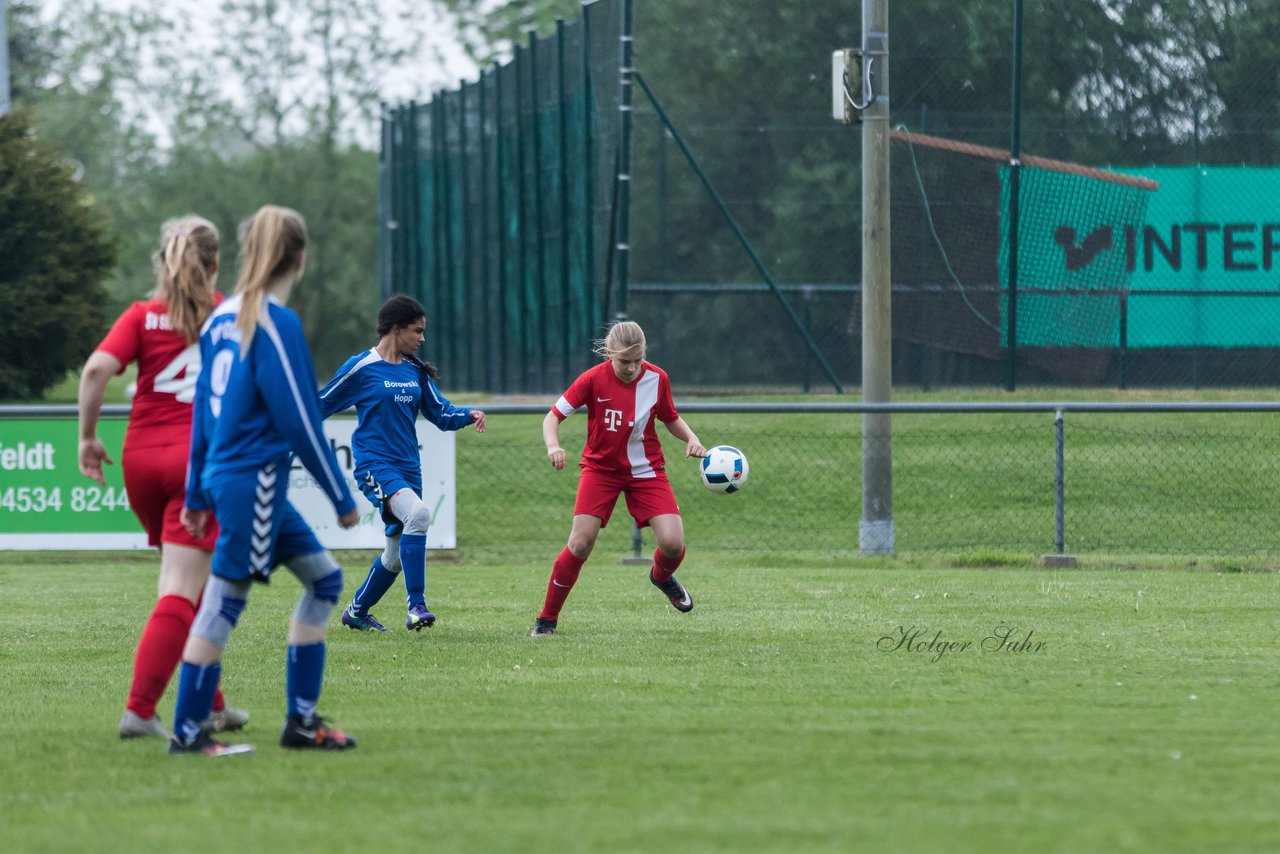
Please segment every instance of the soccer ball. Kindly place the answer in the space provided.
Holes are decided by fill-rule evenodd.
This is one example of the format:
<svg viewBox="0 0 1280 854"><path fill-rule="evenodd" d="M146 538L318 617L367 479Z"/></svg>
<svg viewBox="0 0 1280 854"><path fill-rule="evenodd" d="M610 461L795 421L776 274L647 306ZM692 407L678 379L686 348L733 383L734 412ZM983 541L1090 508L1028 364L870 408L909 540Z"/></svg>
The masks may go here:
<svg viewBox="0 0 1280 854"><path fill-rule="evenodd" d="M747 481L749 470L747 459L741 451L731 446L721 445L710 449L707 456L702 459L700 469L700 476L703 484L713 492L732 493L738 491Z"/></svg>

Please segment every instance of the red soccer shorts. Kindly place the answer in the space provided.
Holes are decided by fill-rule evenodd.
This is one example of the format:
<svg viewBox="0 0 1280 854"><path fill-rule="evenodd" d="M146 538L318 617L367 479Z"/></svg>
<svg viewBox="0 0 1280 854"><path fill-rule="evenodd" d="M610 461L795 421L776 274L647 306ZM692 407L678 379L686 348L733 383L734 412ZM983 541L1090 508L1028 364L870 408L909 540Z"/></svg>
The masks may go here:
<svg viewBox="0 0 1280 854"><path fill-rule="evenodd" d="M131 507L147 533L149 544L154 547L164 543L187 546L212 552L217 538L218 526L211 517L203 538L197 539L188 534L180 522L180 512L184 502L188 449L184 444L170 444L141 448L126 448L122 456L122 463L125 487Z"/></svg>
<svg viewBox="0 0 1280 854"><path fill-rule="evenodd" d="M574 515L593 515L602 519L602 527L607 525L620 493L625 495L627 508L639 527L646 527L654 516L668 514L679 514L679 508L665 472L659 471L653 478L641 478L602 472L590 469L582 469L574 509Z"/></svg>

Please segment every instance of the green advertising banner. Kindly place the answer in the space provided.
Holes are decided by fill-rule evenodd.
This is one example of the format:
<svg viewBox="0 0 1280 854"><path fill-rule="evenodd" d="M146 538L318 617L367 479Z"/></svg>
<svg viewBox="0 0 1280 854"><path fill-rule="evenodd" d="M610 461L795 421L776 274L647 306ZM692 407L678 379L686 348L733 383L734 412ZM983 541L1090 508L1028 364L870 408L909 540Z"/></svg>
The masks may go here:
<svg viewBox="0 0 1280 854"><path fill-rule="evenodd" d="M1280 345L1280 215L1275 200L1280 197L1280 168L1191 166L1116 169L1159 182L1159 190L1152 192L1084 177L1023 168L1019 252L1019 345L1119 347L1123 323L1129 348L1216 347L1268 347ZM1007 206L1002 219L1001 282L1007 289Z"/></svg>
<svg viewBox="0 0 1280 854"><path fill-rule="evenodd" d="M0 411L0 549L111 550L148 548L146 537L128 503L120 463L127 421L122 418L102 418L98 432L114 464L104 466L105 488L78 473L78 424L74 418L9 418ZM384 525L377 510L358 491L355 496L361 515L356 525L346 530L338 526L333 506L312 476L295 460L289 476L288 499L316 533L322 545L330 549L382 549L385 542ZM432 521L426 547L430 549L456 548L456 433L442 431L420 419L415 426L424 473L422 497L431 509ZM354 483L354 457L350 442L357 420L338 416L324 422L325 435L349 485Z"/></svg>
<svg viewBox="0 0 1280 854"><path fill-rule="evenodd" d="M21 538L27 547L56 549L84 547L76 541L91 537L97 549L146 548L146 538L128 504L119 463L126 424L124 420L102 419L98 433L115 465L104 466L105 488L81 475L78 468L78 425L74 419L0 420L0 548L17 548L16 538Z"/></svg>

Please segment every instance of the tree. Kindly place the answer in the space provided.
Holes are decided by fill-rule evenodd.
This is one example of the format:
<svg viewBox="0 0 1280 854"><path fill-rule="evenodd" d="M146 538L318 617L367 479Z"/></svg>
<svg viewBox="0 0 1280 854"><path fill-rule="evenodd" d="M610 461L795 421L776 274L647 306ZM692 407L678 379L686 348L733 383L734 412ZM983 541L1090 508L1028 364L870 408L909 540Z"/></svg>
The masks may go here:
<svg viewBox="0 0 1280 854"><path fill-rule="evenodd" d="M376 144L381 101L390 79L412 59L429 65L435 50L423 30L431 23L417 3L376 0L224 0L217 9L215 38L193 49L189 11L165 4L122 12L94 0L60 0L57 22L35 32L20 26L16 33L41 51L33 51L26 99L45 137L77 166L120 240L119 264L107 284L112 310L142 296L152 287L151 258L162 221L192 211L217 222L223 234L223 292L229 292L235 280L236 229L240 221L266 202L295 206L307 218L312 240L305 283L293 296L322 372L368 341L378 298L375 270L378 227ZM386 7L399 6L401 16L387 20Z"/></svg>
<svg viewBox="0 0 1280 854"><path fill-rule="evenodd" d="M115 248L99 204L72 176L72 169L33 132L29 116L20 110L0 118L0 265L0 399L36 398L81 363L99 340L105 294L101 283L115 263Z"/></svg>
<svg viewBox="0 0 1280 854"><path fill-rule="evenodd" d="M197 56L183 55L181 40L151 46L174 72L166 85L148 89L153 111L165 117L172 144L163 164L141 182L152 205L175 204L206 213L223 227L224 243L230 251L236 224L266 202L296 207L307 220L311 236L306 280L293 296L321 372L334 368L353 350L368 343L379 297L375 275L378 238L377 155L366 147L378 139L381 101L389 79L409 62L422 60L429 19L416 4L367 0L223 0L216 20L217 36L209 50ZM383 13L392 6L400 13L390 19Z"/></svg>

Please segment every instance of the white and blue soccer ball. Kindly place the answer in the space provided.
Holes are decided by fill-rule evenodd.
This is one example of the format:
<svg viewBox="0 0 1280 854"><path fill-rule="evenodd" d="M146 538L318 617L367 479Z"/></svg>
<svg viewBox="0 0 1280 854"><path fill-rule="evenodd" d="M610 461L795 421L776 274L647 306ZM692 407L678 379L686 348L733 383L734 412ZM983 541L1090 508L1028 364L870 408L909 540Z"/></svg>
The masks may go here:
<svg viewBox="0 0 1280 854"><path fill-rule="evenodd" d="M700 476L703 484L713 492L732 493L742 488L748 478L749 466L745 455L739 450L731 446L721 445L709 449L707 456L702 459L700 467Z"/></svg>

